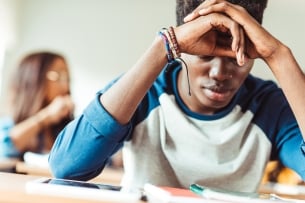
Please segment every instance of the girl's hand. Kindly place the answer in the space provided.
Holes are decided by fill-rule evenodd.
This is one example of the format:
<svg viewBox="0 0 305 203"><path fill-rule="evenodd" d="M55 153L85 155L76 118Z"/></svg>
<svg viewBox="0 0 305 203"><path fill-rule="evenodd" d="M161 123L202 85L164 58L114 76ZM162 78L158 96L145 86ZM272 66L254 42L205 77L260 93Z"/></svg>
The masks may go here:
<svg viewBox="0 0 305 203"><path fill-rule="evenodd" d="M68 95L64 96L58 96L44 109L47 114L48 122L53 124L56 123L60 122L62 119L67 117L73 113L74 108L74 104L70 96Z"/></svg>

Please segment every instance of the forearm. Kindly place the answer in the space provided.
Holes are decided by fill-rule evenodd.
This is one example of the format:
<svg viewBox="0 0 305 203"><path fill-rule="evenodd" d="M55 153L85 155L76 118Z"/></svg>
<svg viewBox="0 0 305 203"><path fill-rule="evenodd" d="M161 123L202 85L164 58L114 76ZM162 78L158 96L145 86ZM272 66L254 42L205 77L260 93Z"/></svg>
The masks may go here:
<svg viewBox="0 0 305 203"><path fill-rule="evenodd" d="M302 70L295 59L289 48L283 45L282 45L275 54L271 57L265 60L269 66L282 89L293 111L296 118L304 139L305 141L305 80L305 76Z"/></svg>
<svg viewBox="0 0 305 203"><path fill-rule="evenodd" d="M23 151L29 148L34 147L37 135L38 135L45 125L47 121L47 116L45 112L44 111L40 111L40 112L15 125L10 132L10 135L16 149L20 151Z"/></svg>
<svg viewBox="0 0 305 203"><path fill-rule="evenodd" d="M166 57L166 52L161 38L157 36L152 45L129 71L108 90L102 95L100 99L102 104L107 110L118 122L122 124L126 124L130 119L134 113L138 105L161 71L165 65L167 60Z"/></svg>
<svg viewBox="0 0 305 203"><path fill-rule="evenodd" d="M105 165L109 157L121 147L124 140L131 130L129 126L120 125L100 106L98 98L94 99L85 110L83 115L77 118L67 126L65 128L58 136L50 153L49 162L54 177L84 180L88 180L99 174ZM61 162L64 155L65 161Z"/></svg>

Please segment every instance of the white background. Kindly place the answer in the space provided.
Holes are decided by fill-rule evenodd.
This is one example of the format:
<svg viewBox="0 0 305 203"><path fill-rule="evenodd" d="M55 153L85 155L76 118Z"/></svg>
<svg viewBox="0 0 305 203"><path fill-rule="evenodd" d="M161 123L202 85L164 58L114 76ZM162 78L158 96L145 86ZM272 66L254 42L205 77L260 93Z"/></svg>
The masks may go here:
<svg viewBox="0 0 305 203"><path fill-rule="evenodd" d="M76 104L76 114L80 113L91 100L96 92L112 79L130 68L150 44L160 28L175 25L175 0L57 0L0 0L0 73L1 81L0 92L1 112L6 111L3 102L6 95L6 81L10 72L20 58L29 51L45 49L63 53L67 58L72 74L72 94ZM304 38L305 34L305 1L297 0L270 0L265 13L263 25L272 33L292 49L301 66L305 68L305 61L304 52L305 42ZM267 79L274 79L271 73L262 61L257 61L252 72L257 75Z"/></svg>

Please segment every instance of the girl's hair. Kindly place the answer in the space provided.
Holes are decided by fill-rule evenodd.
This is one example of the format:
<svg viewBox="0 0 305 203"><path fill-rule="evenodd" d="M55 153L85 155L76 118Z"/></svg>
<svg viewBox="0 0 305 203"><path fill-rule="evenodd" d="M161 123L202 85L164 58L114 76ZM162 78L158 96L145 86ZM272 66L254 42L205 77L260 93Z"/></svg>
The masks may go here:
<svg viewBox="0 0 305 203"><path fill-rule="evenodd" d="M230 2L234 4L237 4L245 8L250 14L253 17L261 24L262 23L263 15L265 9L267 5L267 0L228 0L226 1ZM206 0L176 0L176 19L177 25L180 25L184 23L183 18L193 11L196 8L203 2Z"/></svg>

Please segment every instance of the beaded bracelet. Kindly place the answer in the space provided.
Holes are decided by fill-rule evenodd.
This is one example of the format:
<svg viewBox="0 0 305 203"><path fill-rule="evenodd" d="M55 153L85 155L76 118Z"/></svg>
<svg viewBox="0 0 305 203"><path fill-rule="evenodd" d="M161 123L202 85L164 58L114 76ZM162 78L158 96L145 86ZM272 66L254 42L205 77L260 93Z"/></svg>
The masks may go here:
<svg viewBox="0 0 305 203"><path fill-rule="evenodd" d="M174 30L172 26L170 26L168 30L168 33L172 43L173 47L173 52L176 57L174 58L180 58L181 55L180 52L178 44Z"/></svg>
<svg viewBox="0 0 305 203"><path fill-rule="evenodd" d="M169 29L164 28L158 33L161 33L163 37L163 40L165 44L167 52L167 55L171 55L173 57L172 59L180 58L181 55L180 52L177 41L173 28L174 27L170 27Z"/></svg>
<svg viewBox="0 0 305 203"><path fill-rule="evenodd" d="M181 54L176 37L174 30L172 26L170 26L169 29L163 28L159 31L159 37L160 35L165 45L166 50L167 54L167 58L169 63L170 63L177 60L183 63L186 69L188 85L189 96L191 96L190 85L189 78L188 67L185 61L181 58Z"/></svg>

